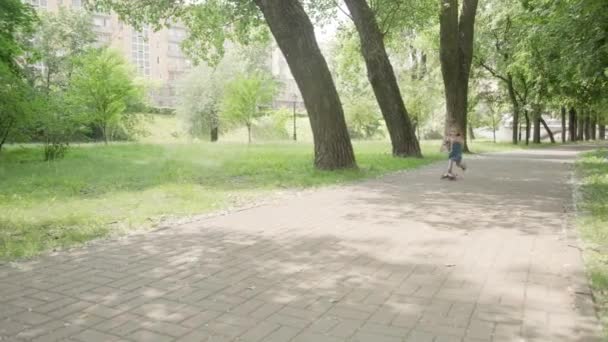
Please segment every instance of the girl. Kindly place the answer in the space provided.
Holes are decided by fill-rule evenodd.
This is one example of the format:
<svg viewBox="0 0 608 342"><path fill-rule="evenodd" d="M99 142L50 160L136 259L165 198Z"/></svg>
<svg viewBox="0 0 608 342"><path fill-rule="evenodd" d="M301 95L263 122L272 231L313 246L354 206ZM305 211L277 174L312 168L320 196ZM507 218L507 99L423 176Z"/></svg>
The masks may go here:
<svg viewBox="0 0 608 342"><path fill-rule="evenodd" d="M458 132L454 133L451 133L448 139L444 144L445 147L449 148L449 155L448 168L446 173L442 177L442 179L446 178L453 179L456 177L452 172L452 170L454 163L464 171L466 170L466 166L462 159L462 153L464 144L464 140L462 134Z"/></svg>

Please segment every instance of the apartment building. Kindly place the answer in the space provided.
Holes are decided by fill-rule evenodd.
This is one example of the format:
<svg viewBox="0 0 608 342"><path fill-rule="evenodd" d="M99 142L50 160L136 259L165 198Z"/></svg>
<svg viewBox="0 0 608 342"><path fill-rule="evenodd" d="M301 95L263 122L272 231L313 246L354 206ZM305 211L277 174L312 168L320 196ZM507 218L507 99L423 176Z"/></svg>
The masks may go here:
<svg viewBox="0 0 608 342"><path fill-rule="evenodd" d="M181 42L186 38L188 33L185 27L175 24L168 28L156 32L146 27L139 31L120 21L117 14L93 13L92 18L93 29L97 36L99 45L107 45L120 51L135 67L139 74L149 80L152 86L150 98L154 105L163 108L173 108L177 103L176 82L193 67L193 63L183 52L180 47ZM287 107L292 108L295 102L298 108L304 109L299 91L280 50L275 47L270 54L269 58L272 73L280 82L283 86L275 101L275 107ZM40 10L53 12L58 11L60 7L75 8L82 8L82 0L24 0Z"/></svg>

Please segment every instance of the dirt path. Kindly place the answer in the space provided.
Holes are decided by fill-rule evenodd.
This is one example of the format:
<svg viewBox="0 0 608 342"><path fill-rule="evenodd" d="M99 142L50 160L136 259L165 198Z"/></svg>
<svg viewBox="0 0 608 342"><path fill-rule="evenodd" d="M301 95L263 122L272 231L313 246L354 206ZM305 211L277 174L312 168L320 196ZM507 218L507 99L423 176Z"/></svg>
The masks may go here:
<svg viewBox="0 0 608 342"><path fill-rule="evenodd" d="M4 340L157 341L417 341L599 341L600 334L571 221L572 208L571 167L579 148L567 147L552 150L511 152L470 158L466 179L452 182L438 180L444 165L436 165L350 186L323 189L289 197L272 204L181 226L45 257L32 262L0 267L0 335Z"/></svg>

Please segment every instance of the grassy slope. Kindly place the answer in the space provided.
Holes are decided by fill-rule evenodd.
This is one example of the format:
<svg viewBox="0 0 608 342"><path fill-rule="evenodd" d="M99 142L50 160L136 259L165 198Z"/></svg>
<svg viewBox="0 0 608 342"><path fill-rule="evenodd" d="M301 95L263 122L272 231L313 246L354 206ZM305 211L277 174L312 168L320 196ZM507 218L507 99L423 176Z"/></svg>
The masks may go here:
<svg viewBox="0 0 608 342"><path fill-rule="evenodd" d="M578 173L581 178L580 195L580 200L578 204L578 209L582 214L579 220L579 228L585 244L584 257L596 301L600 310L600 317L607 333L608 329L608 158L608 150L602 150L586 154L578 160L577 167Z"/></svg>

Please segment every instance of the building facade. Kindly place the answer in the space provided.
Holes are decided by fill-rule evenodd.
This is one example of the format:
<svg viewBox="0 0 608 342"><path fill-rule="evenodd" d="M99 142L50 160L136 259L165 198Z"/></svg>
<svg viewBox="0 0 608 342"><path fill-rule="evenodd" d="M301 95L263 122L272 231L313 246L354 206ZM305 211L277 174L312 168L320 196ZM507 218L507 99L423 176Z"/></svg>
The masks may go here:
<svg viewBox="0 0 608 342"><path fill-rule="evenodd" d="M140 31L120 21L117 14L93 13L92 18L93 29L96 34L99 45L109 46L119 51L133 64L139 75L147 79L152 84L150 98L154 106L165 108L174 108L177 102L176 82L193 67L193 62L185 55L180 46L181 42L187 37L188 33L185 27L175 23L168 28L157 31L145 27ZM281 83L282 87L275 101L275 107L285 107L292 108L295 102L297 107L303 109L303 104L297 86L279 49L275 45L271 51L269 59L273 76ZM82 0L24 0L42 11L58 12L60 7L73 8L83 8Z"/></svg>

